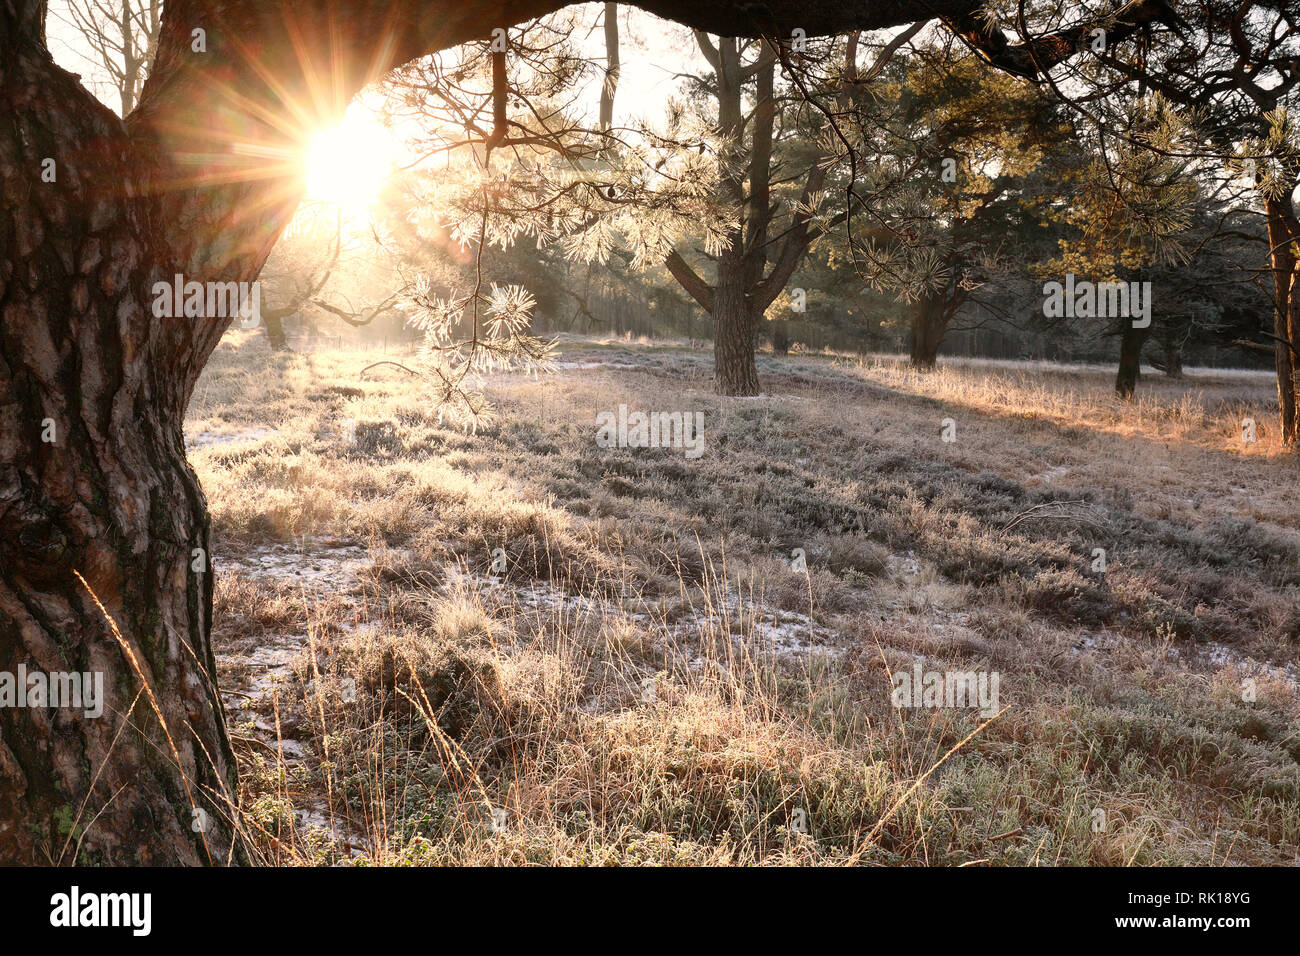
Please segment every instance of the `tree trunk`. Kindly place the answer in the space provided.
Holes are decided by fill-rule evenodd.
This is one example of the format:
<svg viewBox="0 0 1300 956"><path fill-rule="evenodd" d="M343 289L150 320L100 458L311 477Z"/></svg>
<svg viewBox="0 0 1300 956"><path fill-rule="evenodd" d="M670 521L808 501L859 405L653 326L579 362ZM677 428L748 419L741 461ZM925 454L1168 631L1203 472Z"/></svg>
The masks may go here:
<svg viewBox="0 0 1300 956"><path fill-rule="evenodd" d="M774 92L776 55L766 45L763 58L746 67L736 39L720 38L716 46L704 34L696 33L698 46L713 69L718 107L718 130L723 134L734 170L723 177L722 190L741 212L741 223L730 230L717 265L716 285L711 289L675 250L666 258L665 266L687 292L715 319L715 377L720 395L755 395L760 392L755 359L761 316L782 291L817 234L811 227L809 204L822 187L829 164L814 163L808 172L799 206L783 234L770 275L766 274L769 261L769 228L775 207L771 194L772 156L777 109ZM743 111L743 85L750 74L754 82L754 109L747 120ZM787 333L773 329L775 353L785 355L789 347L776 337ZM853 64L857 38L849 37L847 63ZM748 191L743 180L743 170L749 173ZM749 132L748 149L745 141L746 127Z"/></svg>
<svg viewBox="0 0 1300 956"><path fill-rule="evenodd" d="M618 12L618 3L607 2L604 6L603 19L606 54L606 66L600 94L599 109L600 130L607 134L612 130L614 102L620 73L619 38L617 18Z"/></svg>
<svg viewBox="0 0 1300 956"><path fill-rule="evenodd" d="M946 302L939 296L927 295L918 300L913 307L911 318L911 345L910 362L913 367L922 370L933 370L937 363L937 355L946 330L948 311Z"/></svg>
<svg viewBox="0 0 1300 956"><path fill-rule="evenodd" d="M283 323L283 319L279 313L274 311L268 311L262 316L269 344L273 351L289 351L286 334Z"/></svg>
<svg viewBox="0 0 1300 956"><path fill-rule="evenodd" d="M1298 278L1293 234L1289 222L1289 200L1266 200L1267 225L1273 275L1274 306L1273 325L1275 366L1283 443L1295 445L1300 434L1300 419L1297 415L1296 396L1296 382L1297 368L1290 343L1295 343L1292 332L1297 304L1293 293Z"/></svg>
<svg viewBox="0 0 1300 956"><path fill-rule="evenodd" d="M1126 401L1133 397L1140 375L1141 350L1149 333L1148 329L1135 329L1130 322L1125 322L1122 329L1120 355L1115 387L1117 397Z"/></svg>
<svg viewBox="0 0 1300 956"><path fill-rule="evenodd" d="M772 342L774 355L784 356L788 355L790 346L789 329L787 320L780 319L772 321Z"/></svg>
<svg viewBox="0 0 1300 956"><path fill-rule="evenodd" d="M102 184L138 184L149 153L134 152L121 122L53 64L33 34L0 4L0 70L0 189L7 198L0 227L0 672L102 675L103 715L87 717L85 706L0 707L0 861L33 863L192 864L239 859L229 813L235 798L235 765L224 726L210 638L212 593L211 550L205 498L185 458L181 419L193 385L224 324L184 318L154 318L153 284L204 259L194 243L156 225L131 186L118 195ZM76 574L80 573L120 630L120 640ZM195 193L169 194L177 219ZM40 177L44 156L56 159L53 182ZM249 253L244 268L255 271L262 260ZM234 256L246 251L233 240L225 251Z"/></svg>
<svg viewBox="0 0 1300 956"><path fill-rule="evenodd" d="M5 352L4 394L45 394L48 404L14 403L4 408L5 505L0 545L0 671L102 673L103 716L86 716L84 708L0 708L0 860L52 863L181 864L226 862L232 850L231 809L236 791L235 764L225 731L210 637L212 586L209 526L203 492L185 460L179 407L147 368L122 372L108 342L76 366L54 364L48 341ZM80 573L115 621L129 654L74 573ZM51 426L55 441L43 444L40 433ZM26 304L41 309L47 302L27 298Z"/></svg>
<svg viewBox="0 0 1300 956"><path fill-rule="evenodd" d="M1168 344L1165 349L1164 373L1169 377L1175 379L1179 379L1183 378L1183 367L1180 347L1174 344Z"/></svg>
<svg viewBox="0 0 1300 956"><path fill-rule="evenodd" d="M764 242L753 241L748 250L745 226L740 224L730 229L718 260L711 312L714 322L715 382L719 395L748 396L760 394L755 355L757 330L750 295L756 274L761 276ZM742 169L747 167L755 179L752 190L765 193L767 165L758 158L770 126L771 99L756 90L759 101L755 111L752 149L745 150L742 88L744 69L736 39L720 38L715 49L697 36L706 57L712 62L717 85L718 125L727 142L726 150ZM736 173L724 176L723 189L739 207L748 207L751 214L748 226L752 240L756 229L762 231L769 211L758 211L758 197L751 195L747 199L742 181ZM770 75L769 71L759 70L759 79Z"/></svg>
<svg viewBox="0 0 1300 956"><path fill-rule="evenodd" d="M1286 345L1282 346L1286 349L1290 373L1285 392L1289 402L1291 428L1289 432L1284 430L1283 436L1284 442L1300 450L1300 412L1296 408L1297 395L1300 395L1300 361L1297 361L1296 345L1300 343L1300 262L1297 262L1292 273L1287 305Z"/></svg>
<svg viewBox="0 0 1300 956"><path fill-rule="evenodd" d="M738 258L725 251L718 265L718 280L713 299L715 374L716 387L719 395L736 396L757 396L760 390L755 359L755 337L757 329L754 315L748 304Z"/></svg>

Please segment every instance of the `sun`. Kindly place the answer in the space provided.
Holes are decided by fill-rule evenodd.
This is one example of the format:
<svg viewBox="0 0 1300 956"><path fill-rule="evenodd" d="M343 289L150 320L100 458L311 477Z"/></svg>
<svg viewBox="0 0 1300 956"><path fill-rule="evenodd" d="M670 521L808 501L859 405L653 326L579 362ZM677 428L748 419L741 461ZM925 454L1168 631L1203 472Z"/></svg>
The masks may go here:
<svg viewBox="0 0 1300 956"><path fill-rule="evenodd" d="M316 134L307 147L304 158L306 198L311 201L334 204L349 213L363 213L373 205L396 165L397 149L393 133L366 111L351 109L340 123Z"/></svg>

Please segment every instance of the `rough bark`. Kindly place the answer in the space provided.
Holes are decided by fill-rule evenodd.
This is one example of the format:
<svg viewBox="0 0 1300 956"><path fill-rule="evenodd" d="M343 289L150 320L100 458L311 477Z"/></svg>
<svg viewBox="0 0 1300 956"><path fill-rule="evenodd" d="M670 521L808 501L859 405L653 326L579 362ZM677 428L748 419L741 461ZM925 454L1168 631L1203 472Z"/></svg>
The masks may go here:
<svg viewBox="0 0 1300 956"><path fill-rule="evenodd" d="M939 295L927 295L920 298L912 307L911 322L911 339L910 362L913 367L922 370L933 370L937 363L937 355L947 327L949 311L946 298Z"/></svg>
<svg viewBox="0 0 1300 956"><path fill-rule="evenodd" d="M153 319L151 283L187 263L174 257L171 231L161 230L140 189L142 160L120 121L49 60L35 32L9 8L0 8L0 96L6 116L0 128L0 387L0 671L101 672L107 705L98 719L71 707L0 709L0 859L13 862L195 863L230 859L234 835L227 820L235 772L215 684L210 634L212 575L190 572L193 549L211 554L205 498L186 460L180 421L201 362L200 344L179 320ZM76 576L79 572L117 623L130 656ZM45 157L55 159L53 182L40 176ZM196 251L187 243L175 247L180 256Z"/></svg>
<svg viewBox="0 0 1300 956"><path fill-rule="evenodd" d="M713 296L715 385L719 395L736 396L750 396L759 394L760 390L755 358L756 320L747 300L742 257L733 249L727 249L718 263L718 277Z"/></svg>
<svg viewBox="0 0 1300 956"><path fill-rule="evenodd" d="M1121 345L1115 387L1117 397L1126 401L1133 397L1140 375L1141 350L1149 333L1148 329L1136 329L1127 321L1121 331Z"/></svg>
<svg viewBox="0 0 1300 956"><path fill-rule="evenodd" d="M1281 426L1283 441L1288 444L1296 444L1300 422L1297 417L1296 394L1296 364L1294 360L1292 330L1296 324L1294 315L1297 304L1294 300L1293 290L1298 277L1294 243L1295 237L1289 222L1290 212L1285 201L1270 198L1266 203L1266 215L1272 267L1274 308L1273 319L1274 353Z"/></svg>

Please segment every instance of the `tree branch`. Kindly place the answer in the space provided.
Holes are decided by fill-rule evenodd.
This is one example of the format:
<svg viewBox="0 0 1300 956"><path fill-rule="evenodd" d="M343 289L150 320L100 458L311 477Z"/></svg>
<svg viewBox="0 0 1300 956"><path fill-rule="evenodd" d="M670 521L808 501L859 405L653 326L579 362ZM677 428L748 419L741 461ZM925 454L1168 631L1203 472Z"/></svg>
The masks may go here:
<svg viewBox="0 0 1300 956"><path fill-rule="evenodd" d="M713 311L714 295L713 290L674 249L665 260L665 265L679 283L705 311L711 315Z"/></svg>

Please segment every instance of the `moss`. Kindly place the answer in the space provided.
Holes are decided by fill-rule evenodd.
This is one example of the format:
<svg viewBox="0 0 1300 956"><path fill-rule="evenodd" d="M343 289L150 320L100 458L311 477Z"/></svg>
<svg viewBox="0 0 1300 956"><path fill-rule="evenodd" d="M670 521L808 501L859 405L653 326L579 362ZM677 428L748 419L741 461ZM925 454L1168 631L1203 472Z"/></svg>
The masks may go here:
<svg viewBox="0 0 1300 956"><path fill-rule="evenodd" d="M56 810L54 816L57 831L61 837L69 837L74 835L75 823L75 813L73 809L70 805L63 805Z"/></svg>

